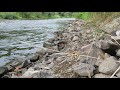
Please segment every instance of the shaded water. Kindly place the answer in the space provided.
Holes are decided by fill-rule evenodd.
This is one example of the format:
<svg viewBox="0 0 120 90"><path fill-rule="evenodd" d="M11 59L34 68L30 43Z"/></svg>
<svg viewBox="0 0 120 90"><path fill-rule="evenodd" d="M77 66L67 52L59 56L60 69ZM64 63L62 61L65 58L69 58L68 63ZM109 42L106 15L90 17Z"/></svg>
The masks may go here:
<svg viewBox="0 0 120 90"><path fill-rule="evenodd" d="M12 60L16 60L17 59L22 60L35 52L37 49L38 48L42 46L43 42L49 38L52 38L53 36L53 32L56 31L61 30L63 29L65 24L70 20L74 20L74 18L64 18L62 19L57 19L39 20L6 20L0 21L0 66L1 66Z"/></svg>

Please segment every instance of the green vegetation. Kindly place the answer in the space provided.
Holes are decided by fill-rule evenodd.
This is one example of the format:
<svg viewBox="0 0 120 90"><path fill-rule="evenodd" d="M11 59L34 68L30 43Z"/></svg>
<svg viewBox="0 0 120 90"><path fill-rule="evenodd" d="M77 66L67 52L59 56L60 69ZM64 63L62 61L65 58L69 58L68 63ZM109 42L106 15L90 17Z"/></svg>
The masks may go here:
<svg viewBox="0 0 120 90"><path fill-rule="evenodd" d="M119 15L120 17L120 13L118 12L0 12L0 19L42 19L57 18L77 18L86 20L91 21L94 23L98 23L97 24L101 22L108 22L114 18L118 17Z"/></svg>
<svg viewBox="0 0 120 90"><path fill-rule="evenodd" d="M56 18L63 18L63 17L67 18L74 17L72 18L77 18L86 19L84 20L89 19L89 14L91 13L87 12L0 12L0 19L41 19Z"/></svg>

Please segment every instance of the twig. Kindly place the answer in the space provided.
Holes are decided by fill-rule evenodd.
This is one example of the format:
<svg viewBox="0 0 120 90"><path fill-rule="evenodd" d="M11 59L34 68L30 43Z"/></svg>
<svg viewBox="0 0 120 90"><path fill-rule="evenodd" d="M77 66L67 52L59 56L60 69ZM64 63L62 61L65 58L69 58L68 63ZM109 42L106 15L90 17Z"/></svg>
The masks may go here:
<svg viewBox="0 0 120 90"><path fill-rule="evenodd" d="M116 71L112 74L110 78L114 78L112 77L120 70L120 66L119 66Z"/></svg>
<svg viewBox="0 0 120 90"><path fill-rule="evenodd" d="M92 49L92 45L94 44L91 44L91 46L87 55L87 60L90 58L88 57Z"/></svg>

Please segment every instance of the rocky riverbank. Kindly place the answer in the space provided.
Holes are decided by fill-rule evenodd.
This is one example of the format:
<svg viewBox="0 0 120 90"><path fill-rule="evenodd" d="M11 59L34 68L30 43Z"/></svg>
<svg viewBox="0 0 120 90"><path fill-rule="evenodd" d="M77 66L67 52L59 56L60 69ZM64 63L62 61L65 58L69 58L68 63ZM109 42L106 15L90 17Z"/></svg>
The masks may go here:
<svg viewBox="0 0 120 90"><path fill-rule="evenodd" d="M76 20L70 22L63 31L60 31L54 32L54 38L51 38L45 42L44 41L43 47L39 48L37 52L30 58L25 60L25 62L13 61L15 62L10 63L6 66L0 67L0 77L3 78L119 78L120 76L119 66L120 64L120 52L119 37L116 41L115 37L111 36L110 37L111 33L108 33L100 32L93 26L88 25L85 21L80 20Z"/></svg>

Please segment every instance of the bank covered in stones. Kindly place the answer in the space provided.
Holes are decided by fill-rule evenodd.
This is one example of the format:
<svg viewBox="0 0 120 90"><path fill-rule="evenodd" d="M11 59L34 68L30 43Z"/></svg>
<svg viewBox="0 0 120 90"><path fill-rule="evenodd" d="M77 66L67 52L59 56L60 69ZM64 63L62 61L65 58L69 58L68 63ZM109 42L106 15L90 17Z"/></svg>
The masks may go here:
<svg viewBox="0 0 120 90"><path fill-rule="evenodd" d="M51 38L45 42L44 41L43 47L39 48L34 55L30 57L31 58L25 60L25 62L21 62L17 61L10 63L6 66L2 67L0 67L0 77L5 78L119 78L120 76L119 66L120 64L120 51L119 38L116 36L111 36L111 32L106 32L108 33L102 32L97 32L95 28L89 25L84 21L80 20L74 20L76 21L71 21L66 27L64 30L60 31L54 32L54 38Z"/></svg>

